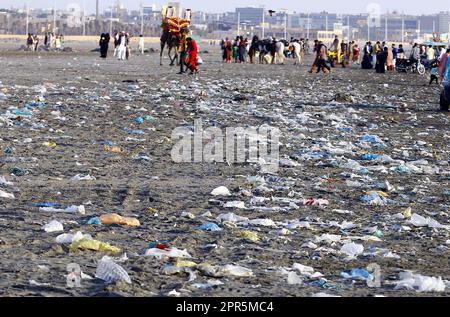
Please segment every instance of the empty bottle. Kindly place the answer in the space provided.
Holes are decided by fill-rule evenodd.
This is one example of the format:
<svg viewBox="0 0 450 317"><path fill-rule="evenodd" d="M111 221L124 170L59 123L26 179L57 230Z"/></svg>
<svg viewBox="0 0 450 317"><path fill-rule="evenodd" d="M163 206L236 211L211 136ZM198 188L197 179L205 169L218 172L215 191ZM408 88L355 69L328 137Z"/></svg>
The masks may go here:
<svg viewBox="0 0 450 317"><path fill-rule="evenodd" d="M131 280L128 274L122 267L117 264L108 256L104 256L101 261L100 261L96 271L96 277L103 280L108 283L113 283L117 281L122 280L131 285Z"/></svg>

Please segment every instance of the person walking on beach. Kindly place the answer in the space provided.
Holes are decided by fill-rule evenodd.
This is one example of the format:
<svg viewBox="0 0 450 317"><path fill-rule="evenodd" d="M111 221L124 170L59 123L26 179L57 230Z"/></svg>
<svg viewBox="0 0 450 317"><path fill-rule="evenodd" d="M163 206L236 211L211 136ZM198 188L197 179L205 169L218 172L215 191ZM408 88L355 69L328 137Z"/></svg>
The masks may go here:
<svg viewBox="0 0 450 317"><path fill-rule="evenodd" d="M420 49L418 44L416 43L415 43L412 49L410 56L410 61L412 65L413 63L416 68L418 63L419 62L420 56Z"/></svg>
<svg viewBox="0 0 450 317"><path fill-rule="evenodd" d="M398 49L397 49L395 44L392 44L392 48L393 62L393 66L395 69L398 53Z"/></svg>
<svg viewBox="0 0 450 317"><path fill-rule="evenodd" d="M226 63L231 63L232 61L232 53L233 49L231 41L227 38L226 37L225 44Z"/></svg>
<svg viewBox="0 0 450 317"><path fill-rule="evenodd" d="M36 51L38 50L39 43L39 39L38 35L34 35L33 40L33 46L34 44L33 50Z"/></svg>
<svg viewBox="0 0 450 317"><path fill-rule="evenodd" d="M189 57L189 64L188 66L190 70L191 70L190 75L197 73L198 73L197 64L198 50L198 46L195 40L188 36L187 41L187 46L188 48L187 53Z"/></svg>
<svg viewBox="0 0 450 317"><path fill-rule="evenodd" d="M125 42L126 60L130 60L129 59L131 55L131 39L132 37L129 33L125 33Z"/></svg>
<svg viewBox="0 0 450 317"><path fill-rule="evenodd" d="M386 68L386 64L388 56L388 48L386 47L385 46L384 50L377 55L376 66L376 73L385 73Z"/></svg>
<svg viewBox="0 0 450 317"><path fill-rule="evenodd" d="M432 46L431 44L428 48L427 53L427 57L428 61L433 61L435 58L435 51Z"/></svg>
<svg viewBox="0 0 450 317"><path fill-rule="evenodd" d="M184 69L186 56L187 56L187 52L188 46L187 39L189 31L189 30L184 28L180 30L180 44L179 48L180 56L180 62L179 60L180 66L180 70L179 74L182 74L186 72Z"/></svg>
<svg viewBox="0 0 450 317"><path fill-rule="evenodd" d="M61 36L59 35L57 35L55 39L55 46L56 50L60 50L62 49Z"/></svg>
<svg viewBox="0 0 450 317"><path fill-rule="evenodd" d="M138 48L142 55L144 55L145 50L144 45L145 47L145 40L142 34L141 34L139 38L139 41Z"/></svg>
<svg viewBox="0 0 450 317"><path fill-rule="evenodd" d="M317 67L317 73L321 73L319 72L322 71L326 74L329 74L332 68L328 65L327 60L327 52L328 54L327 47L322 43L324 42L319 41L318 44L315 66ZM313 66L310 72L312 72L314 65Z"/></svg>
<svg viewBox="0 0 450 317"><path fill-rule="evenodd" d="M235 63L238 63L239 53L239 44L240 40L239 39L239 35L234 42L233 45L232 56L234 60Z"/></svg>
<svg viewBox="0 0 450 317"><path fill-rule="evenodd" d="M127 41L126 37L125 32L121 32L118 39L118 46L117 48L118 60L122 60L122 61L126 60L126 41Z"/></svg>
<svg viewBox="0 0 450 317"><path fill-rule="evenodd" d="M393 51L390 47L389 49L387 46L385 47L388 51L387 60L386 62L387 70L390 72L394 70L394 60Z"/></svg>
<svg viewBox="0 0 450 317"><path fill-rule="evenodd" d="M246 61L245 57L246 53L247 43L247 39L244 39L243 36L240 36L239 41L239 47L238 45L239 51L239 63L245 63Z"/></svg>
<svg viewBox="0 0 450 317"><path fill-rule="evenodd" d="M101 36L99 44L100 46L100 50L101 58L107 58L108 49L109 47L110 37L109 33L103 33Z"/></svg>
<svg viewBox="0 0 450 317"><path fill-rule="evenodd" d="M113 57L118 57L118 53L119 39L120 34L117 32L115 32L114 35L114 50Z"/></svg>
<svg viewBox="0 0 450 317"><path fill-rule="evenodd" d="M28 36L26 44L27 44L27 50L30 51L32 50L33 44L33 38L31 33L29 33Z"/></svg>
<svg viewBox="0 0 450 317"><path fill-rule="evenodd" d="M367 42L364 48L363 52L363 56L362 63L361 62L362 69L372 69L373 67L372 60L373 62L372 55L373 51L372 47L371 42Z"/></svg>
<svg viewBox="0 0 450 317"><path fill-rule="evenodd" d="M353 47L352 62L357 64L358 65L359 65L360 57L360 49L357 44L354 44Z"/></svg>
<svg viewBox="0 0 450 317"><path fill-rule="evenodd" d="M373 50L374 52L374 54L372 58L373 58L373 64L377 65L377 61L378 55L382 53L383 51L381 44L378 40L375 45Z"/></svg>

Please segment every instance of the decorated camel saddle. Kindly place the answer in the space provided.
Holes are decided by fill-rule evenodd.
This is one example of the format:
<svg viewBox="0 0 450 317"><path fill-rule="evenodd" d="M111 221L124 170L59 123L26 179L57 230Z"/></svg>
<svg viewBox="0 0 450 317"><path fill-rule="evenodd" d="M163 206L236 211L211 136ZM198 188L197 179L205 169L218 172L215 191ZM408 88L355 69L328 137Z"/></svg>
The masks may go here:
<svg viewBox="0 0 450 317"><path fill-rule="evenodd" d="M177 16L176 8L172 7L164 6L162 9L162 23L161 27L165 32L169 32L173 34L180 34L182 29L186 29L190 26L191 14L191 10L186 10L184 19Z"/></svg>

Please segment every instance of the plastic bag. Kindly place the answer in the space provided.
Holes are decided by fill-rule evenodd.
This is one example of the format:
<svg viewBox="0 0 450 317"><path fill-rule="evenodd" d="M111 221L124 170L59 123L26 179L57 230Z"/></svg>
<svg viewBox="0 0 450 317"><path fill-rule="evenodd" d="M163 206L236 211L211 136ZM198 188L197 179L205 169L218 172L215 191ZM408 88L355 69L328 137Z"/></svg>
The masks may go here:
<svg viewBox="0 0 450 317"><path fill-rule="evenodd" d="M64 209L60 209L51 207L43 207L39 208L39 211L44 212L64 213L79 213L84 215L86 213L85 208L82 204L81 206L71 206Z"/></svg>
<svg viewBox="0 0 450 317"><path fill-rule="evenodd" d="M223 186L221 186L215 189L211 192L211 195L216 196L230 196L231 194L227 187Z"/></svg>
<svg viewBox="0 0 450 317"><path fill-rule="evenodd" d="M165 257L172 258L192 258L192 256L186 251L188 250L180 250L176 248L166 249L162 250L162 249L155 248L151 248L146 251L145 256L152 256L161 259Z"/></svg>
<svg viewBox="0 0 450 317"><path fill-rule="evenodd" d="M12 194L5 192L1 190L0 191L0 198L12 199L16 199L15 198L14 194Z"/></svg>
<svg viewBox="0 0 450 317"><path fill-rule="evenodd" d="M77 250L87 250L103 252L109 252L116 253L120 252L120 249L107 243L96 240L90 240L86 239L82 239L74 242L70 245L70 252L74 252Z"/></svg>
<svg viewBox="0 0 450 317"><path fill-rule="evenodd" d="M123 217L117 214L107 214L99 217L102 224L105 225L111 225L115 224L120 225L134 227L140 226L140 223L138 219L134 218L127 217Z"/></svg>
<svg viewBox="0 0 450 317"><path fill-rule="evenodd" d="M400 281L396 283L395 290L404 288L410 290L415 290L418 292L444 292L446 288L445 284L441 277L431 277L425 276L418 274L414 274L411 272L404 272L400 274Z"/></svg>
<svg viewBox="0 0 450 317"><path fill-rule="evenodd" d="M49 223L42 226L42 229L46 232L50 233L54 232L63 231L64 229L62 223L61 223L58 221L54 220Z"/></svg>
<svg viewBox="0 0 450 317"><path fill-rule="evenodd" d="M363 253L364 249L364 246L359 244L352 243L348 243L348 244L343 245L340 251L340 252L345 254L347 255L351 258L355 258L359 255Z"/></svg>

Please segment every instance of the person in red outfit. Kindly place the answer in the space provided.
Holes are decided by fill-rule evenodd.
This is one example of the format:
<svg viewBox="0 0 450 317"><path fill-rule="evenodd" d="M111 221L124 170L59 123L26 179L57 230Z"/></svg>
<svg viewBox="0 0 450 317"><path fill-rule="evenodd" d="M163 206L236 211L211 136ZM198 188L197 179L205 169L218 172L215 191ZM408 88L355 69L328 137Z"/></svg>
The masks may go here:
<svg viewBox="0 0 450 317"><path fill-rule="evenodd" d="M190 75L191 74L198 73L197 67L198 47L196 41L190 37L187 38L188 52L189 60L189 64L188 66L191 71Z"/></svg>

